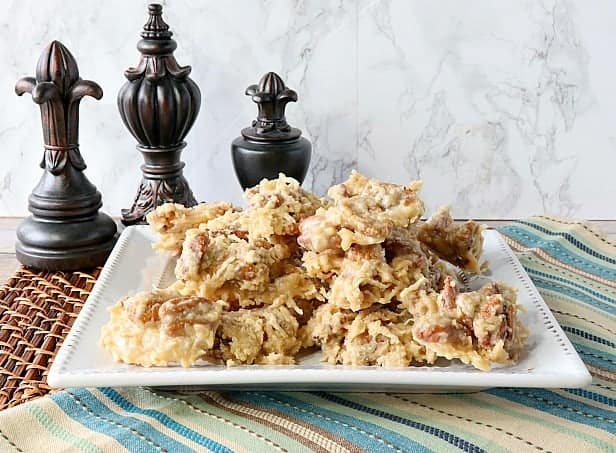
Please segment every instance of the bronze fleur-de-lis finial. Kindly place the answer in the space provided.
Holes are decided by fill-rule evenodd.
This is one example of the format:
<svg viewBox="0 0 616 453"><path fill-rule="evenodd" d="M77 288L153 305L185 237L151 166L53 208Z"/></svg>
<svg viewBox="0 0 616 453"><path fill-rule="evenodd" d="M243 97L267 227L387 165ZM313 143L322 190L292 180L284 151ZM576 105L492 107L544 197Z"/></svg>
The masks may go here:
<svg viewBox="0 0 616 453"><path fill-rule="evenodd" d="M29 198L29 210L33 213L18 227L16 249L17 258L25 265L50 270L70 270L101 265L113 247L117 230L115 223L109 216L99 212L102 202L101 195L83 173L86 166L79 150L78 132L79 126L79 102L85 95L99 99L103 96L102 89L96 82L81 79L75 59L64 45L54 40L43 51L37 65L35 77L25 77L18 80L15 87L16 95L30 93L34 102L40 106L45 151L41 166L45 171Z"/></svg>

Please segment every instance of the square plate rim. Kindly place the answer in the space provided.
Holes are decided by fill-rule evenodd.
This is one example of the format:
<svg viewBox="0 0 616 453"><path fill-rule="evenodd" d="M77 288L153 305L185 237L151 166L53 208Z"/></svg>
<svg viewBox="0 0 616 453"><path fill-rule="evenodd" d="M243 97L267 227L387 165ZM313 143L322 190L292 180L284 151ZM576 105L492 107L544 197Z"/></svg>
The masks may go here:
<svg viewBox="0 0 616 453"><path fill-rule="evenodd" d="M257 389L262 386L287 384L310 388L323 388L349 385L349 391L357 391L357 387L388 385L412 391L420 387L443 388L534 387L550 388L565 387L581 387L590 383L592 378L583 362L515 254L498 231L492 229L484 231L484 235L493 235L533 303L545 320L542 325L547 326L569 362L566 375L560 369L550 373L509 373L465 371L447 372L428 367L414 367L399 369L376 367L347 367L340 365L331 365L312 368L304 365L273 366L255 365L214 369L206 367L183 369L161 367L152 369L147 373L133 373L125 369L105 371L70 369L70 362L73 350L79 347L79 340L89 323L114 272L134 234L142 234L151 241L155 236L146 225L127 226L120 236L83 307L55 357L48 374L48 384L53 387L144 386L193 386L219 388L234 386L246 386ZM230 373L233 377L233 384L228 383Z"/></svg>

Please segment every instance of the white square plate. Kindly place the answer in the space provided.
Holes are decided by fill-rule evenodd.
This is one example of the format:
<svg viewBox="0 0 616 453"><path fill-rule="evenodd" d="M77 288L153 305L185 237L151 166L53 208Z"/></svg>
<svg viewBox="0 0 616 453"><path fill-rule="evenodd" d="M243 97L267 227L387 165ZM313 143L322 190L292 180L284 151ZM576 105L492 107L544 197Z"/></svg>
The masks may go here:
<svg viewBox="0 0 616 453"><path fill-rule="evenodd" d="M133 386L159 386L250 389L305 390L326 389L340 391L469 391L489 387L580 387L590 383L591 377L586 368L523 268L500 234L495 231L485 231L484 257L490 264L490 278L504 282L518 289L518 300L525 310L520 316L530 331L527 347L520 362L514 366L496 367L491 372L484 372L460 363L444 361L431 366L389 369L378 367L349 367L320 364L320 351L301 358L296 365L250 365L227 368L221 365L207 365L190 368L175 367L147 368L114 362L109 354L98 345L99 332L108 319L107 308L124 296L155 287L164 287L173 282L174 259L154 251L151 246L155 238L147 226L134 226L124 229L87 301L58 353L48 376L49 384L56 387Z"/></svg>

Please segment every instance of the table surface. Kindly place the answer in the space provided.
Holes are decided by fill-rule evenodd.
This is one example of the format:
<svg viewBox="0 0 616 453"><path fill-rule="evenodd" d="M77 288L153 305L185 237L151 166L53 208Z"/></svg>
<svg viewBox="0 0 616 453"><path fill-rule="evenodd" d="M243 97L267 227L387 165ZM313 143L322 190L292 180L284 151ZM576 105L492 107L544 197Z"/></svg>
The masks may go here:
<svg viewBox="0 0 616 453"><path fill-rule="evenodd" d="M22 218L10 217L0 217L0 282L3 282L16 270L19 265L14 253L15 235L16 228L22 220ZM599 220L589 222L609 237L616 240L616 220ZM484 219L479 221L488 225L494 227L511 222L511 220L490 220Z"/></svg>
<svg viewBox="0 0 616 453"><path fill-rule="evenodd" d="M520 254L521 264L539 281L550 307L594 376L594 383L585 390L563 389L493 389L484 393L436 395L362 394L258 392L213 392L174 396L140 388L110 389L75 389L55 394L54 399L38 398L30 404L0 413L0 451L14 444L22 451L39 451L95 445L105 451L117 450L121 442L132 450L149 451L155 445L173 452L181 445L248 451L297 450L300 443L308 449L314 446L328 451L338 444L350 450L360 446L369 451L385 448L408 451L422 445L436 451L458 448L468 451L503 449L514 451L613 451L616 444L615 413L610 404L616 397L613 381L616 371L613 337L616 327L608 301L614 298L613 267L616 222L591 222L614 241L611 246L577 225L544 219L532 219L507 231L514 249L533 251ZM1 330L4 345L3 370L7 376L7 363L38 379L40 370L49 362L49 347L55 347L56 328L64 323L41 315L48 305L58 314L57 282L62 278L56 274L52 285L38 282L15 291L9 291L2 302L10 319ZM0 239L1 275L4 279L17 265L13 255L14 233L20 219L0 220ZM47 389L25 378L21 382L11 377L11 383L2 387L1 397L12 386L16 389L9 397L25 398ZM67 282L62 292L73 295L74 284ZM32 330L24 315L39 325ZM504 223L483 221L493 227Z"/></svg>

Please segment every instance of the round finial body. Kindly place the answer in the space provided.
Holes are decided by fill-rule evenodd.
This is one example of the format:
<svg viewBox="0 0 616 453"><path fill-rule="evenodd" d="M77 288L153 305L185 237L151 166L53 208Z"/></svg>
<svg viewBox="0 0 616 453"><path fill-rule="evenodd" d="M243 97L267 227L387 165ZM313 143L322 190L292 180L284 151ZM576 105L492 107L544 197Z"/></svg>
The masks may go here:
<svg viewBox="0 0 616 453"><path fill-rule="evenodd" d="M267 144L247 139L242 136L235 139L231 144L232 159L235 172L240 184L244 190L258 184L263 178L274 179L278 177L279 173L283 173L287 176L292 177L302 183L306 175L310 162L312 145L306 138L302 137L286 142L275 142Z"/></svg>

